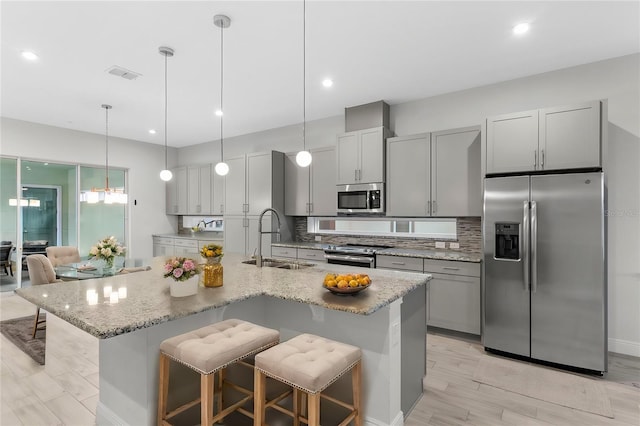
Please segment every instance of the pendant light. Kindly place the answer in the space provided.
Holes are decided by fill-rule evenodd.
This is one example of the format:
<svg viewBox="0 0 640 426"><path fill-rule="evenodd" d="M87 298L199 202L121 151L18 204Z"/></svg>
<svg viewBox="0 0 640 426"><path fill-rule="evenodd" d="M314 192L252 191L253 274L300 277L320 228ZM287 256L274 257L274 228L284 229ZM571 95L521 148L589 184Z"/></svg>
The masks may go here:
<svg viewBox="0 0 640 426"><path fill-rule="evenodd" d="M310 152L306 150L306 1L303 0L303 132L303 150L297 153L296 158L296 163L301 167L308 167L312 161L312 156Z"/></svg>
<svg viewBox="0 0 640 426"><path fill-rule="evenodd" d="M164 82L164 92L165 96L164 103L164 135L165 157L165 167L160 173L160 178L164 181L170 181L172 178L172 172L168 168L168 156L167 133L167 112L168 108L167 93L167 58L174 56L174 51L172 48L161 46L159 49L159 53L164 56L164 73L165 77Z"/></svg>
<svg viewBox="0 0 640 426"><path fill-rule="evenodd" d="M213 21L216 26L220 28L220 53L221 57L220 62L220 136L220 161L215 166L215 171L218 175L223 176L227 175L229 171L229 165L224 161L223 142L223 116L224 112L223 105L223 73L224 69L223 64L224 57L223 52L223 45L224 47L223 38L224 28L229 28L231 21L229 17L225 15L214 15Z"/></svg>
<svg viewBox="0 0 640 426"><path fill-rule="evenodd" d="M88 192L81 192L80 201L94 204L102 201L106 204L125 204L128 202L128 198L124 191L124 188L111 188L109 184L109 111L113 106L106 104L102 104L101 107L105 109L105 121L106 125L105 134L105 187L99 189L94 187Z"/></svg>

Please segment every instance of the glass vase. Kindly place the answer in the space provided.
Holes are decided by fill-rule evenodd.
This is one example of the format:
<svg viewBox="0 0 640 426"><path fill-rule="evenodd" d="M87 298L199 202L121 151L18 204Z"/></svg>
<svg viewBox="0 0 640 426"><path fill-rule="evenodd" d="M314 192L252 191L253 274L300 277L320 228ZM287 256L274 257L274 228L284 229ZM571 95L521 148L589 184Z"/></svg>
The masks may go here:
<svg viewBox="0 0 640 426"><path fill-rule="evenodd" d="M206 258L206 263L202 264L202 268L201 281L204 287L219 287L223 285L223 267L220 262L222 258L218 257L212 258Z"/></svg>
<svg viewBox="0 0 640 426"><path fill-rule="evenodd" d="M102 275L105 276L111 276L115 275L116 269L114 265L114 258L112 257L107 259L102 259Z"/></svg>

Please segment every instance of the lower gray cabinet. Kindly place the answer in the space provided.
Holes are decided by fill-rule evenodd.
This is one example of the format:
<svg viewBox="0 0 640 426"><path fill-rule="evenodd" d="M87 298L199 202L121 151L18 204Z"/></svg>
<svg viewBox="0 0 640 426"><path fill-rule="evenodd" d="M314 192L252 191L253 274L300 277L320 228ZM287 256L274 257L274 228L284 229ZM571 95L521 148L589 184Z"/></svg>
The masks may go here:
<svg viewBox="0 0 640 426"><path fill-rule="evenodd" d="M424 273L432 273L432 278L428 284L427 295L427 325L478 335L481 335L481 301L480 264L464 262L425 260Z"/></svg>
<svg viewBox="0 0 640 426"><path fill-rule="evenodd" d="M427 285L426 309L427 313L427 325L452 330L479 335L481 334L481 285L480 281L481 271L479 263L426 259L400 256L376 255L376 268L399 270L428 273L433 276Z"/></svg>

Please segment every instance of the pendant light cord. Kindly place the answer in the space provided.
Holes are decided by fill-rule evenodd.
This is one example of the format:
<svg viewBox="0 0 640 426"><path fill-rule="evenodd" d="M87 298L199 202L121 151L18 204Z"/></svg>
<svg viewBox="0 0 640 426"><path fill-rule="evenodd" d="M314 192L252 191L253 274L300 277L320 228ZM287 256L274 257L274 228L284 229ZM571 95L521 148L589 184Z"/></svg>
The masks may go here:
<svg viewBox="0 0 640 426"><path fill-rule="evenodd" d="M105 148L106 156L105 154L106 160L105 166L106 180L106 191L110 191L109 182L109 151L108 147L109 143L108 131L109 127L109 106L104 106L105 108L106 119L105 122Z"/></svg>
<svg viewBox="0 0 640 426"><path fill-rule="evenodd" d="M165 60L165 65L164 69L165 73L164 90L165 100L164 98L165 103L164 108L164 132L165 154L165 170L168 170L168 156L167 131L168 101L168 93L167 86L168 88L167 80L168 82L167 73L167 64L168 56L165 52L164 56Z"/></svg>
<svg viewBox="0 0 640 426"><path fill-rule="evenodd" d="M220 51L221 53L221 60L220 64L221 69L220 74L220 108L221 112L220 119L220 140L221 162L224 162L223 147L223 117L224 113L223 102L223 97L224 65L224 44L223 39L224 35L224 25L220 25L221 33L220 39L221 43Z"/></svg>
<svg viewBox="0 0 640 426"><path fill-rule="evenodd" d="M307 1L303 0L303 150L306 151L306 2Z"/></svg>

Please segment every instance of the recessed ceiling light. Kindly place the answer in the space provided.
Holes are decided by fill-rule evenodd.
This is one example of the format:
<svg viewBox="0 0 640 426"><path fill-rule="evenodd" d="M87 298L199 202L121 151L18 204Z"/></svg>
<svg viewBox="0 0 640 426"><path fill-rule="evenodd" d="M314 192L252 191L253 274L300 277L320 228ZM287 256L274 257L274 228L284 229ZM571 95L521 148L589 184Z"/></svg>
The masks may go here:
<svg viewBox="0 0 640 426"><path fill-rule="evenodd" d="M530 27L529 23L523 22L525 23L520 23L514 26L513 29L513 33L516 35L521 35L529 31Z"/></svg>
<svg viewBox="0 0 640 426"><path fill-rule="evenodd" d="M21 53L22 57L28 60L34 61L38 59L38 57L34 52L28 51L22 51Z"/></svg>
<svg viewBox="0 0 640 426"><path fill-rule="evenodd" d="M156 130L152 129L150 129L149 132L151 134L156 134Z"/></svg>
<svg viewBox="0 0 640 426"><path fill-rule="evenodd" d="M219 109L215 111L215 115L221 117L219 116L223 116L223 111Z"/></svg>
<svg viewBox="0 0 640 426"><path fill-rule="evenodd" d="M327 88L331 87L333 85L333 81L331 79L327 78L322 81L322 85Z"/></svg>

